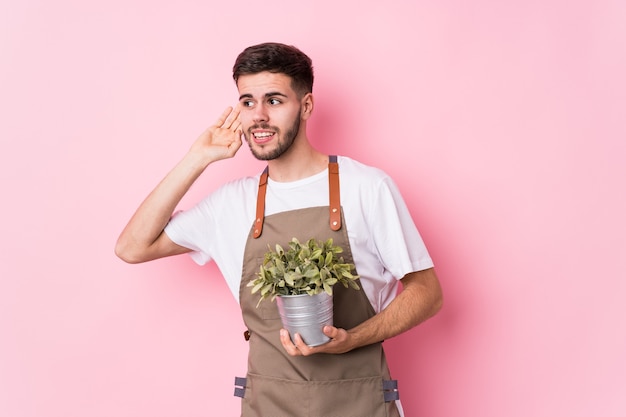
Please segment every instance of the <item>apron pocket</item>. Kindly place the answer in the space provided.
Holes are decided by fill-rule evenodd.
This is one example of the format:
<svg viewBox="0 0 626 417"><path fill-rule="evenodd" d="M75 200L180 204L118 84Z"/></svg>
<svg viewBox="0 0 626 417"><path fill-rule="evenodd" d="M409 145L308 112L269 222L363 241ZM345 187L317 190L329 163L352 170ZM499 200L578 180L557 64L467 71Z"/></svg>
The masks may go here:
<svg viewBox="0 0 626 417"><path fill-rule="evenodd" d="M380 417L397 416L398 412L394 400L385 404L382 380L380 376L344 380L322 381L297 381L268 377L248 373L247 385L242 403L242 417L294 417L298 416L317 417Z"/></svg>

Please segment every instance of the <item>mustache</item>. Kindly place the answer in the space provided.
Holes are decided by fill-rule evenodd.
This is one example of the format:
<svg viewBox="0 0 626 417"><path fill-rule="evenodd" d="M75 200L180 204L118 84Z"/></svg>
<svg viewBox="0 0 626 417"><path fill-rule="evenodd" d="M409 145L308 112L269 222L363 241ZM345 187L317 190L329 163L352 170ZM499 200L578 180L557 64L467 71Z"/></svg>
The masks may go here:
<svg viewBox="0 0 626 417"><path fill-rule="evenodd" d="M248 131L251 131L256 129L271 130L278 130L277 128L273 127L268 124L256 124L248 128Z"/></svg>

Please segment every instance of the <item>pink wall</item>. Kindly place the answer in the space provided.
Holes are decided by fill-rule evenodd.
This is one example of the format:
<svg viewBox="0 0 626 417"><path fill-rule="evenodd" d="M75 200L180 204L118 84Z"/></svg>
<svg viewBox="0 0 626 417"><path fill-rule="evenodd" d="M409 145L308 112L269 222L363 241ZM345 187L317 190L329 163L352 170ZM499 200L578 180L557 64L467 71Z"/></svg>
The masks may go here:
<svg viewBox="0 0 626 417"><path fill-rule="evenodd" d="M3 0L0 5L0 185L3 192L0 261L0 416L12 417L238 416L238 402L232 395L232 378L245 372L246 349L238 310L214 266L199 269L187 256L131 267L114 258L114 239L136 206L224 106L237 100L229 72L237 52L251 44L271 40L293 43L312 55L317 72L317 108L311 132L321 150L349 155L386 169L398 182L435 259L446 296L446 306L436 318L412 332L386 342L394 374L400 378L406 415L435 417L618 416L626 415L626 341L624 300L626 289L626 168L626 3L618 0L558 1L385 1L271 1L263 2L153 1ZM182 204L185 208L226 179L260 169L246 149L199 181Z"/></svg>

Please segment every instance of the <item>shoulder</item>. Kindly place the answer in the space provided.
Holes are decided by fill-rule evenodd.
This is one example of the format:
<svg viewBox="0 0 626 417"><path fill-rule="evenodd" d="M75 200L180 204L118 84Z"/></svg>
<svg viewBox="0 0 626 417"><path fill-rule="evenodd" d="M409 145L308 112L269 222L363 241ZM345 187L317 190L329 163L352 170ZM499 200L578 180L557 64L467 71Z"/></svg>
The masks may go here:
<svg viewBox="0 0 626 417"><path fill-rule="evenodd" d="M379 168L371 166L347 157L343 156L338 158L339 166L340 180L342 192L346 191L369 194L376 194L380 188L395 188L395 184L391 178L386 172Z"/></svg>
<svg viewBox="0 0 626 417"><path fill-rule="evenodd" d="M370 213L377 210L395 210L396 206L405 204L403 198L394 180L382 169L368 165L347 157L340 157L339 161L340 183L341 195L346 197L346 204L359 204L363 207L367 207L366 211Z"/></svg>
<svg viewBox="0 0 626 417"><path fill-rule="evenodd" d="M214 190L209 193L189 209L184 210L183 215L199 219L204 222L218 222L222 219L227 218L237 218L241 216L249 216L254 207L257 192L259 175L255 177L244 177L224 183Z"/></svg>
<svg viewBox="0 0 626 417"><path fill-rule="evenodd" d="M209 200L214 201L234 201L231 199L236 199L238 201L256 197L256 191L258 187L260 174L257 175L239 178L225 183L220 186L206 198Z"/></svg>
<svg viewBox="0 0 626 417"><path fill-rule="evenodd" d="M389 178L389 176L382 169L365 164L346 156L339 156L338 160L341 177L346 176L351 180L362 181L382 181Z"/></svg>

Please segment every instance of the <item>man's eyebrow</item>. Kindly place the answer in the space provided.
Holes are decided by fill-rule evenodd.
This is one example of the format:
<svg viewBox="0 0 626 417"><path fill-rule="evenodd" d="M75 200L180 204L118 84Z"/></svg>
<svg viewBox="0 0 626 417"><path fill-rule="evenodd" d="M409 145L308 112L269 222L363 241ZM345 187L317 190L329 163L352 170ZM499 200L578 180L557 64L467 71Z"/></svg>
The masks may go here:
<svg viewBox="0 0 626 417"><path fill-rule="evenodd" d="M287 95L283 93L276 91L274 92L269 92L264 95L265 98L273 97L276 96L287 97ZM239 100L251 98L253 98L253 95L249 93L245 93L245 94L240 95Z"/></svg>

